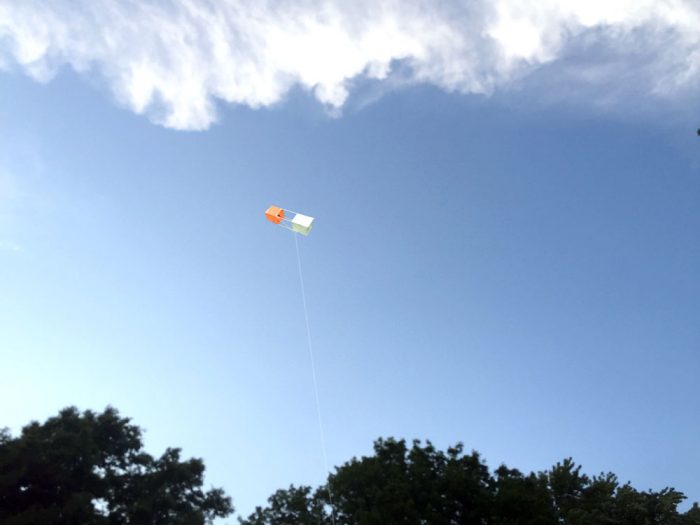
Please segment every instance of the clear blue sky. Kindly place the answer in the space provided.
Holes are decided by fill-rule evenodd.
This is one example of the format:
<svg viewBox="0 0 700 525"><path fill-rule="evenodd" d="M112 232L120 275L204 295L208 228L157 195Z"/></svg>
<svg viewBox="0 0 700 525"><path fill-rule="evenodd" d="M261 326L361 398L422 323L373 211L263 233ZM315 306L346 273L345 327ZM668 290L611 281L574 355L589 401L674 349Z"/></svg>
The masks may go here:
<svg viewBox="0 0 700 525"><path fill-rule="evenodd" d="M323 471L293 236L263 220L265 208L272 203L316 216L316 227L300 244L329 458L333 466L370 451L376 437L428 438L442 448L459 441L481 452L492 468L503 462L525 471L544 469L570 455L590 474L611 470L640 489L673 486L700 501L700 352L700 139L695 134L700 112L671 100L637 99L597 105L580 97L565 102L565 86L553 84L545 67L536 81L486 95L449 93L424 83L376 94L371 82L344 103L342 115L333 117L303 89L294 89L271 107L218 104L218 122L199 132L166 128L116 102L102 82L63 67L49 83L37 83L12 65L0 77L0 424L16 431L32 419L43 420L68 405L99 410L110 404L144 428L147 450L158 455L169 445L206 460L208 484L224 487L244 515L279 487L320 483ZM558 89L562 97L545 97L542 91Z"/></svg>

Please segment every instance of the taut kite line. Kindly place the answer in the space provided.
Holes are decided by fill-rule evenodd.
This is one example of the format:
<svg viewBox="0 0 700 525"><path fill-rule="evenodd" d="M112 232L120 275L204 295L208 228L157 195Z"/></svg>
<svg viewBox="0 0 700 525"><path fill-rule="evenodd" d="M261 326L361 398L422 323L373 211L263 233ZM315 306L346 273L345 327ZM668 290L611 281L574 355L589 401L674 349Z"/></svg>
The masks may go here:
<svg viewBox="0 0 700 525"><path fill-rule="evenodd" d="M298 239L298 233L308 237L314 222L314 218L306 215L276 206L270 206L265 212L265 217L271 222L295 233L295 242L305 321L306 325L309 354L315 395L317 414L323 460L326 474L328 475L329 471L321 409L311 334L301 262ZM335 517L333 497L330 480L329 478L327 486L331 511L331 522L335 525Z"/></svg>

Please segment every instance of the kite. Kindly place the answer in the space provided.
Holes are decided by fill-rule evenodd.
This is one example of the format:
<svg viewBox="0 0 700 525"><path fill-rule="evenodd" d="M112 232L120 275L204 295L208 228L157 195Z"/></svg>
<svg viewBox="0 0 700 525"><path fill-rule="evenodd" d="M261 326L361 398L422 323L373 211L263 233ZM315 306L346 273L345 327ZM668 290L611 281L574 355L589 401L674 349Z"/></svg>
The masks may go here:
<svg viewBox="0 0 700 525"><path fill-rule="evenodd" d="M314 389L321 448L326 473L329 472L323 424L314 356L304 283L298 237L294 235L295 242L304 316L306 327L309 355ZM270 206L265 212L266 219L273 223L291 231L307 236L310 232L315 218L276 206ZM331 510L331 525L336 525L335 514L335 507L330 478L327 484L327 488Z"/></svg>
<svg viewBox="0 0 700 525"><path fill-rule="evenodd" d="M266 218L273 223L290 230L307 236L310 232L315 218L305 215L289 210L284 209L277 206L270 206L265 213Z"/></svg>

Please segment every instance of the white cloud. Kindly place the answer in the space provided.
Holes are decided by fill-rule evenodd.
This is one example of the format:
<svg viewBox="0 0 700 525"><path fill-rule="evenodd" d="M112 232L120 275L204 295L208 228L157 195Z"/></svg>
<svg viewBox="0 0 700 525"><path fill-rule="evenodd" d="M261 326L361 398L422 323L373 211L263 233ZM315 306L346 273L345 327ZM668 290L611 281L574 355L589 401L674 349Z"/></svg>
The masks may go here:
<svg viewBox="0 0 700 525"><path fill-rule="evenodd" d="M352 0L55 0L0 0L0 69L14 61L36 80L46 82L64 65L86 74L101 74L122 104L168 127L180 129L205 129L215 121L217 101L260 107L278 103L293 86L302 86L331 109L340 109L346 102L355 79L369 78L395 85L392 78L401 63L402 83L427 83L462 93L488 93L516 82L546 63L552 65L595 35L607 44L600 57L605 67L589 62L590 71L579 74L582 81L613 84L621 77L634 75L634 68L647 70L634 77L645 81L638 95L670 97L697 84L700 73L700 3L693 0ZM625 54L636 55L643 45L655 62L624 60ZM615 62L605 62L606 53L616 56Z"/></svg>

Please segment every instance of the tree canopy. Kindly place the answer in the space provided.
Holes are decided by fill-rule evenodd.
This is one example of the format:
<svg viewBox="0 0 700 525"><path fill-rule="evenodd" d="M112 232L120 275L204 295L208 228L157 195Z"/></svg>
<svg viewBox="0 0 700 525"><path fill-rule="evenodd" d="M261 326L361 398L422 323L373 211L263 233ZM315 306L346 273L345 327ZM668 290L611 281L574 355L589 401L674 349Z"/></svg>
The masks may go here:
<svg viewBox="0 0 700 525"><path fill-rule="evenodd" d="M82 413L74 408L67 408L42 424L33 422L23 428L20 436L13 438L7 430L0 431L0 523L7 525L65 524L86 525L110 524L197 525L211 522L214 518L229 516L233 511L230 498L220 489L202 490L204 465L200 459L180 460L180 449L170 447L157 459L142 450L142 431L127 418L122 418L114 408L108 408L99 414L88 410Z"/></svg>
<svg viewBox="0 0 700 525"><path fill-rule="evenodd" d="M257 507L248 518L238 518L241 525L693 525L700 525L700 508L696 503L684 513L677 509L686 496L673 488L639 491L610 472L589 476L569 457L544 471L526 474L502 464L492 472L477 452L466 453L461 443L441 452L430 442L389 439L376 440L373 455L352 459L336 469L321 487L294 486L274 492L265 507ZM6 430L0 432L0 522L4 525L202 525L233 514L232 500L220 489L202 490L204 466L200 459L181 460L179 449L169 448L157 459L143 451L141 430L111 407L99 413L68 408L41 424L34 422L24 427L16 438Z"/></svg>
<svg viewBox="0 0 700 525"><path fill-rule="evenodd" d="M638 491L628 483L623 484L611 473L588 477L569 457L544 472L525 474L501 464L492 474L477 452L465 453L461 444L440 452L429 442L414 441L410 447L403 440L381 439L375 442L373 456L351 459L329 476L328 484L313 490L309 487L292 487L273 493L266 507L259 507L246 519L239 520L242 525L332 525L329 486L333 497L334 518L337 525L384 525L391 524L414 525L700 525L700 509L696 503L688 512L680 513L677 507L686 497L671 487L656 491Z"/></svg>

